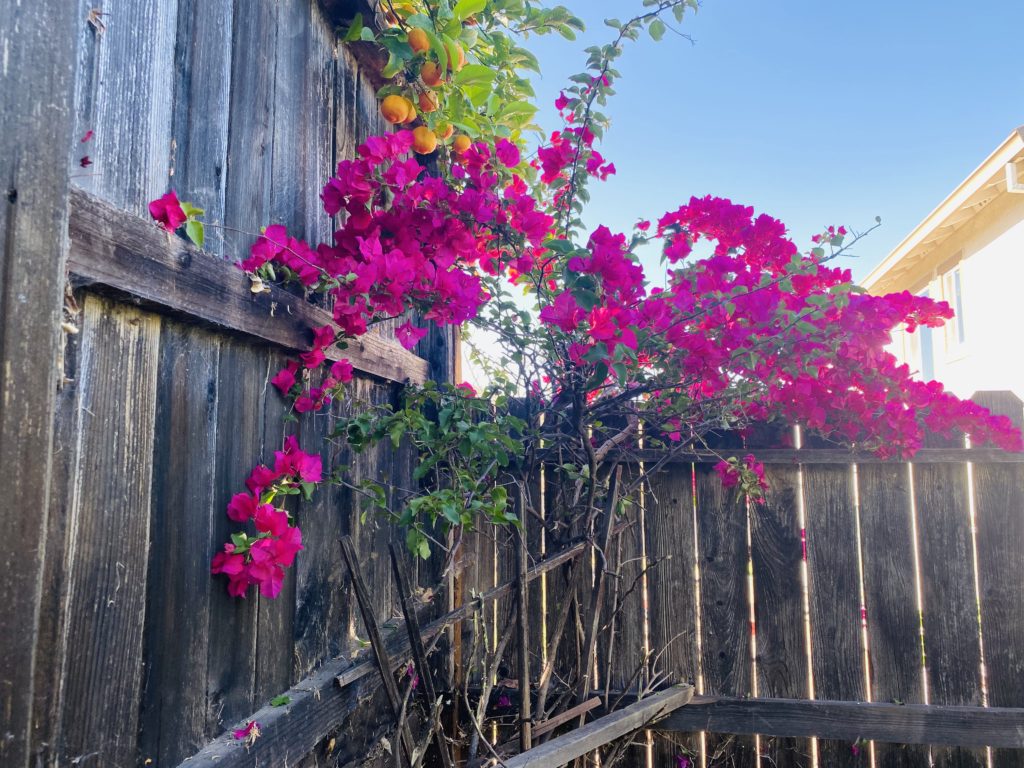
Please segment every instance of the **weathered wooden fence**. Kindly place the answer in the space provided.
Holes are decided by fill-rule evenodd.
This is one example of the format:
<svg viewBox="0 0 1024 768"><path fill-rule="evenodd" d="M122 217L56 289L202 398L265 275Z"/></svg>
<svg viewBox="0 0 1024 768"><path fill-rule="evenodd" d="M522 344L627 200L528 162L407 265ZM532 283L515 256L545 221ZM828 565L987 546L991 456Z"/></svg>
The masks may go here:
<svg viewBox="0 0 1024 768"><path fill-rule="evenodd" d="M322 212L318 192L340 158L351 156L362 137L382 131L372 84L314 0L137 0L3 2L2 172L6 192L0 222L5 238L0 254L0 460L7 482L0 540L0 765L174 766L276 695L320 668L328 681L343 667L358 628L337 543L340 534L353 536L382 621L397 613L386 551L392 532L360 519L361 500L345 490L327 490L298 512L306 545L277 600L233 600L209 573L209 559L233 528L223 510L256 462L271 460L285 433L284 404L268 380L289 355L309 347L311 328L325 323L328 313L281 289L256 295L234 264L262 226L277 222L313 242L329 239L333 223ZM452 377L454 348L450 336L435 331L414 355L397 346L386 329L345 352L358 369L353 391L367 401L388 401L402 381ZM207 243L202 252L154 228L145 206L170 187L207 212ZM322 736L339 762L363 756L375 732L376 705L368 700L350 734L335 734L339 710L321 707ZM383 450L350 459L350 478L410 478L413 458L407 451ZM322 445L333 418L322 413L290 426L307 449ZM292 766L306 754L293 750L285 759Z"/></svg>
<svg viewBox="0 0 1024 768"><path fill-rule="evenodd" d="M924 765L1005 766L1024 764L1024 740L1024 456L931 441L911 463L887 462L833 448L794 445L776 434L768 438L725 438L718 450L684 456L653 476L628 512L606 555L609 580L601 622L606 629L597 649L597 688L627 692L663 673L665 682L689 682L697 688L695 700L668 717L631 752L630 766L675 766L677 755L708 766L761 766ZM750 452L765 462L771 489L765 504L743 505L724 487L712 467L719 457ZM501 530L478 534L466 584L480 591L510 578L515 560L514 545ZM566 586L554 572L531 590L531 629L539 637L551 627ZM1021 403L1014 395L979 396L982 402L1021 421ZM531 643L533 678L541 667L541 642ZM547 514L556 515L553 488L546 489ZM541 525L530 519L528 538L537 543Z"/></svg>

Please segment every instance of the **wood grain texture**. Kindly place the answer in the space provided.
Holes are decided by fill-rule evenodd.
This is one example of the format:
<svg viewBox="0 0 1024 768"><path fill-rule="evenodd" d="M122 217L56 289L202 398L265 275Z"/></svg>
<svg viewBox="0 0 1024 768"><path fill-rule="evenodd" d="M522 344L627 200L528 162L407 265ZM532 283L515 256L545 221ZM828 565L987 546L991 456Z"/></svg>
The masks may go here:
<svg viewBox="0 0 1024 768"><path fill-rule="evenodd" d="M232 58L233 0L178 0L177 35L174 56L174 106L171 130L172 149L169 173L171 186L178 191L181 198L205 210L205 221L215 224L224 223L227 152ZM206 227L204 249L209 253L234 260L238 254L225 254L223 229Z"/></svg>
<svg viewBox="0 0 1024 768"><path fill-rule="evenodd" d="M968 485L968 470L965 464L913 466L914 498L918 523L926 672L928 683L929 703L944 705L978 705L982 704L981 661L977 600L975 595L974 560ZM983 766L987 764L986 752L949 748L933 748L932 757L935 766ZM930 435L925 443L936 447L964 445L962 439L945 440Z"/></svg>
<svg viewBox="0 0 1024 768"><path fill-rule="evenodd" d="M73 4L58 0L24 3L17 0L1 0L0 47L5 53L0 71L0 181L4 194L0 207L0 457L6 478L0 521L5 534L0 538L0 606L0 637L4 638L0 669L0 763L18 768L29 764L30 753L46 749L49 736L46 715L36 721L35 736L31 735L35 674L38 670L42 710L48 710L49 681L54 678L54 659L46 655L58 638L55 620L39 626L41 590L54 588L53 573L43 558L50 553L47 516L50 499L55 390L61 373L58 362L63 340L59 331L67 242L67 154L62 150L73 142L72 110L74 41L77 18ZM48 617L56 619L52 598L47 605Z"/></svg>
<svg viewBox="0 0 1024 768"><path fill-rule="evenodd" d="M916 593L910 487L907 466L902 464L858 466L858 485L864 553L864 577L869 655L871 670L871 698L873 702L889 703L924 704L919 614ZM921 748L900 749L888 745L875 745L879 766L928 766L928 750Z"/></svg>
<svg viewBox="0 0 1024 768"><path fill-rule="evenodd" d="M311 347L312 329L331 322L330 314L299 297L273 286L267 293L251 294L248 278L232 264L204 253L179 238L169 236L149 221L120 211L78 190L72 194L71 235L72 242L69 265L75 284L131 297L182 318L251 336L292 350L307 350ZM421 382L426 379L427 363L399 346L369 334L351 342L346 350L329 350L330 359L349 358L356 369L388 380Z"/></svg>
<svg viewBox="0 0 1024 768"><path fill-rule="evenodd" d="M668 674L668 682L696 685L699 675L697 651L697 597L695 573L695 551L693 466L680 465L660 472L651 477L649 490L645 495L645 533L647 538L646 551L651 568L648 581L649 596L648 617L652 652L659 655L653 670ZM670 765L676 754L696 754L699 750L699 741L695 735L672 734L671 738L659 734L655 740L654 757L656 765Z"/></svg>
<svg viewBox="0 0 1024 768"><path fill-rule="evenodd" d="M217 383L218 399L213 515L208 553L219 551L239 527L228 518L225 511L232 496L245 490L244 483L261 452L263 439L262 415L266 392L265 385L269 364L267 352L237 340L223 339L221 345ZM254 709L258 598L252 594L244 600L228 596L224 577L216 577L209 581L210 628L217 641L210 643L207 664L207 715L206 730L208 737L221 732L225 724L243 717Z"/></svg>
<svg viewBox="0 0 1024 768"><path fill-rule="evenodd" d="M799 513L799 470L794 467L767 465L765 473L769 486L764 503L752 503L749 507L754 590L756 646L755 661L759 696L794 698L808 695L807 651L805 641L803 596L801 585L802 546ZM778 766L810 766L811 745L803 739L762 738L760 752Z"/></svg>
<svg viewBox="0 0 1024 768"><path fill-rule="evenodd" d="M256 662L254 694L256 704L265 703L288 688L293 683L294 651L294 619L296 607L296 568L286 568L281 590L276 598L266 598L260 595L258 600ZM261 415L261 440L260 463L273 467L276 452L282 450L286 433L294 433L294 425L286 426L285 417L291 409L290 405L270 383L270 378L285 365L287 357L275 350L267 357L267 368L262 375L263 401ZM284 505L294 515L304 503L293 496Z"/></svg>
<svg viewBox="0 0 1024 768"><path fill-rule="evenodd" d="M207 739L206 683L209 646L219 635L209 621L211 515L224 513L214 506L214 486L220 341L215 335L179 323L164 322L161 333L153 461L152 510L145 641L145 684L142 699L139 748L142 760L151 759L158 764L175 764L201 747Z"/></svg>
<svg viewBox="0 0 1024 768"><path fill-rule="evenodd" d="M722 733L750 734L757 733L796 737L818 736L852 742L860 738L900 744L950 744L974 747L990 744L1007 747L1024 748L1024 710L974 707L956 707L854 702L771 699L747 699L695 696L688 705L677 710L659 723L659 728L686 731L700 729Z"/></svg>
<svg viewBox="0 0 1024 768"><path fill-rule="evenodd" d="M131 308L87 296L84 307L83 346L79 387L79 447L75 499L70 530L67 639L68 652L63 663L62 754L66 762L94 753L97 763L119 765L135 762L143 662L142 647L146 597L146 558L140 554L149 540L151 482L160 334L160 319Z"/></svg>
<svg viewBox="0 0 1024 768"><path fill-rule="evenodd" d="M705 693L745 697L752 693L751 638L747 577L748 570L747 517L745 508L732 491L723 487L719 476L706 465L695 465L697 517L698 564L700 577L701 663ZM745 737L730 739L709 737L706 742L710 764L747 764L753 757L754 739Z"/></svg>
<svg viewBox="0 0 1024 768"><path fill-rule="evenodd" d="M565 764L623 736L657 722L666 715L687 704L693 696L693 688L688 685L680 685L652 695L620 710L616 711L505 761L506 768L548 768Z"/></svg>
<svg viewBox="0 0 1024 768"><path fill-rule="evenodd" d="M973 466L973 480L981 619L985 656L988 702L995 707L1024 707L1024 591L1021 584L1021 575L1024 571L1024 468L1017 466L997 466L979 462ZM1024 421L1020 399L1012 393L982 393L971 398L997 413L1009 416L1019 428ZM997 766L1024 766L1024 753L995 750L994 761Z"/></svg>
<svg viewBox="0 0 1024 768"><path fill-rule="evenodd" d="M95 2L79 0L77 14L81 28L76 105L78 137L93 129L92 141L74 147L72 161L74 184L127 211L144 216L148 202L166 192L171 148L171 131L174 87L168 74L174 71L174 50L177 27L177 0L108 0L102 5L101 30L85 21ZM93 163L86 172L77 165L80 154L88 154Z"/></svg>
<svg viewBox="0 0 1024 768"><path fill-rule="evenodd" d="M815 465L803 469L803 489L806 529L810 627L812 650L812 668L816 699L862 701L867 699L861 629L857 518L853 467L842 465ZM821 740L818 745L819 761L828 766L859 765L861 758L852 754L849 742Z"/></svg>

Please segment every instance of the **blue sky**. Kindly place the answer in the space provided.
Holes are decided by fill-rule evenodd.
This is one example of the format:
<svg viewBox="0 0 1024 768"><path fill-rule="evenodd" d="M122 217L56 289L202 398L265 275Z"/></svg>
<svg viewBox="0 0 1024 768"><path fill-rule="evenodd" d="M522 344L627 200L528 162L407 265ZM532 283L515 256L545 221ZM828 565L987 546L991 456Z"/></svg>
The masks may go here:
<svg viewBox="0 0 1024 768"><path fill-rule="evenodd" d="M640 217L655 217L696 195L724 195L784 220L801 247L827 223L865 229L880 215L884 224L858 247L859 259L848 263L860 279L1017 126L1024 123L1024 68L1021 61L1020 33L1024 26L1024 1L988 0L969 5L948 0L849 3L838 0L705 0L699 13L687 17L680 29L693 37L693 44L670 33L659 43L644 39L627 50L619 67L623 77L608 110L614 124L600 149L619 171L605 184L595 184L586 223L625 231ZM542 109L553 101L569 75L582 68L584 46L609 40L613 32L601 22L612 15L624 20L641 8L640 0L562 0L587 22L587 33L574 43L551 37L530 39L545 72L535 83ZM539 122L554 129L553 108Z"/></svg>

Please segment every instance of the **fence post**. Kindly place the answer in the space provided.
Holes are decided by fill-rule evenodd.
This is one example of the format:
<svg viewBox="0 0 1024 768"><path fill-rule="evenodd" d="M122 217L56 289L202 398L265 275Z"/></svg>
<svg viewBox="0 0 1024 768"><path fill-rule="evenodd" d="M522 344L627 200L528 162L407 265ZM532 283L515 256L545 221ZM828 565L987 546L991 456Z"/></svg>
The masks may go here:
<svg viewBox="0 0 1024 768"><path fill-rule="evenodd" d="M5 52L0 81L0 172L5 200L0 203L0 228L4 234L0 255L0 460L5 476L5 502L0 509L0 566L5 574L0 583L0 639L0 763L13 768L29 764L34 681L52 459L52 432L62 336L61 317L67 247L68 162L72 144L71 111L75 34L78 6L65 0L40 0L30 3L0 0L0 46Z"/></svg>

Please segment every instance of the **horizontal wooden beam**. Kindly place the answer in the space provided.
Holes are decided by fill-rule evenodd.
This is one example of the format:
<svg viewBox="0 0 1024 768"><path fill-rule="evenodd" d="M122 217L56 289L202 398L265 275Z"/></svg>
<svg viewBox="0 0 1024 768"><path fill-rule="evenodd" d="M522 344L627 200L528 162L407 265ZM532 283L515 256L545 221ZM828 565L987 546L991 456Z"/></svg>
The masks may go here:
<svg viewBox="0 0 1024 768"><path fill-rule="evenodd" d="M563 765L636 730L655 724L662 718L687 704L693 698L693 687L688 685L678 685L650 696L620 710L611 713L514 757L504 761L505 768L550 768Z"/></svg>
<svg viewBox="0 0 1024 768"><path fill-rule="evenodd" d="M697 696L686 707L677 710L658 723L656 730L689 733L702 731L725 734L788 737L814 737L854 742L860 739L905 744L928 744L970 747L1024 748L1024 709L974 707L780 699L747 699Z"/></svg>
<svg viewBox="0 0 1024 768"><path fill-rule="evenodd" d="M312 329L333 322L329 312L275 285L267 292L252 294L248 277L231 262L211 256L178 237L170 235L150 221L125 212L85 192L76 189L71 193L69 226L71 245L68 263L73 285L126 297L155 309L184 319L246 335L290 350L305 351L311 348ZM427 379L428 363L397 344L370 333L351 342L346 350L331 349L330 359L348 358L357 370L389 381L421 383Z"/></svg>
<svg viewBox="0 0 1024 768"><path fill-rule="evenodd" d="M844 449L816 449L759 448L739 449L725 449L690 451L681 451L673 454L668 463L716 463L723 458L740 457L751 454L764 464L863 464L900 463L893 459L884 459L866 452L855 452ZM916 464L957 463L1015 464L1024 462L1024 453L1015 453L989 448L923 448L908 462ZM651 463L661 460L666 452L657 448L622 453L621 460Z"/></svg>

